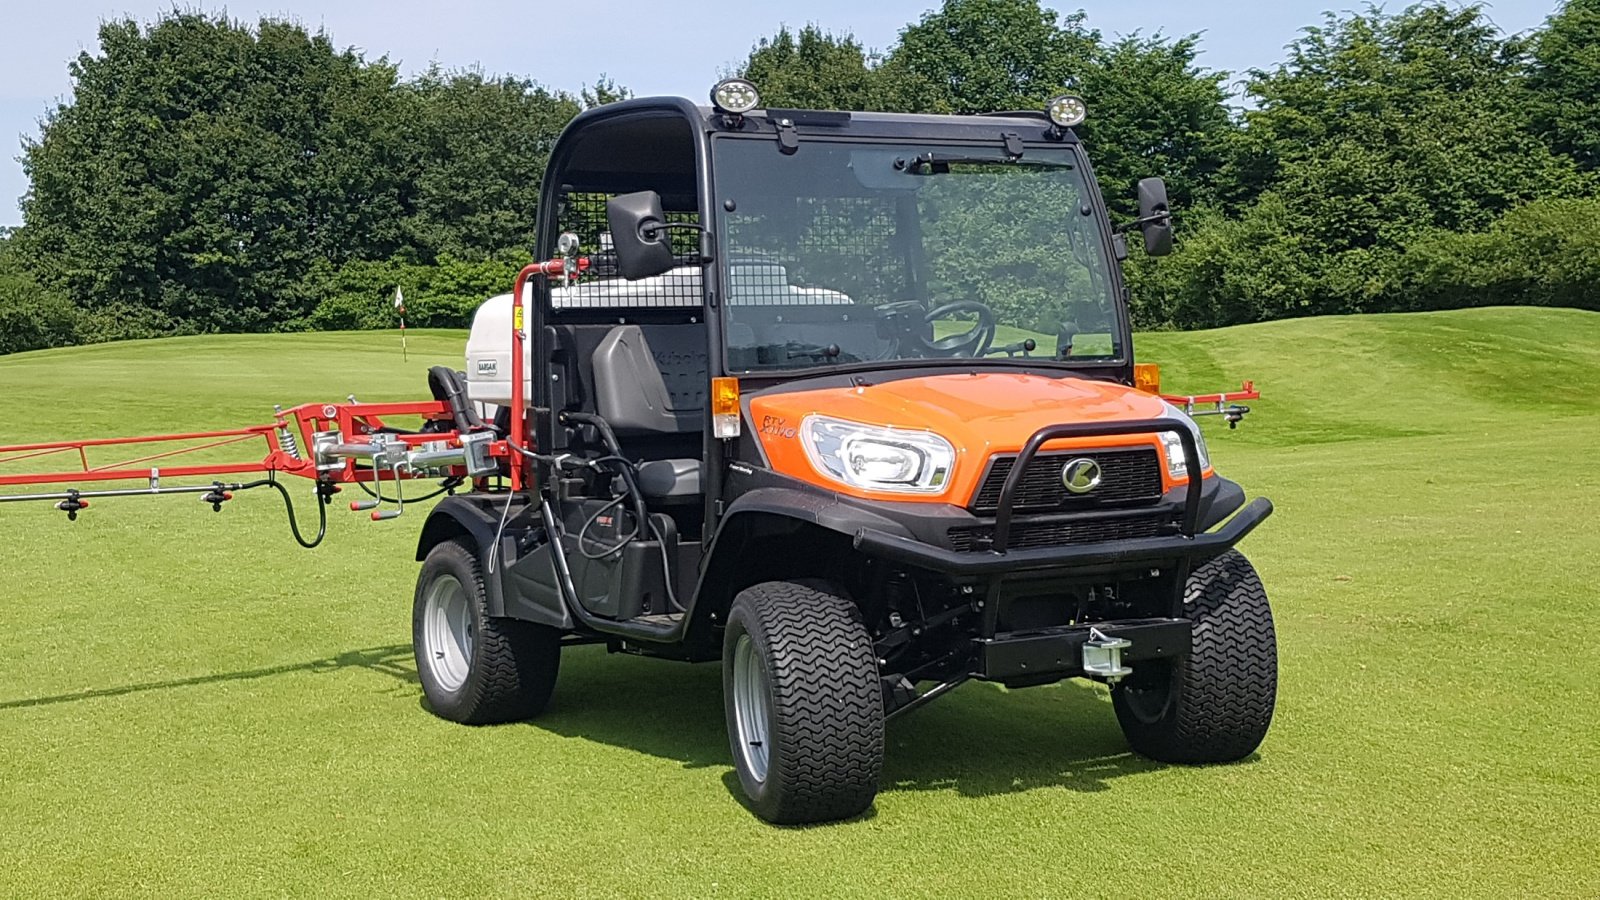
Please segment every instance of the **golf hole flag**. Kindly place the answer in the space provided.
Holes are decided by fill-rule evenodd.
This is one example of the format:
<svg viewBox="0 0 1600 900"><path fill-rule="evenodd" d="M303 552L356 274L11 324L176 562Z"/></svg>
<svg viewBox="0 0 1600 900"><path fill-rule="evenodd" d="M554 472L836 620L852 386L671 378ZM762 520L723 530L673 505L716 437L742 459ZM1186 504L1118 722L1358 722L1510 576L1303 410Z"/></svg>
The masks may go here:
<svg viewBox="0 0 1600 900"><path fill-rule="evenodd" d="M397 285L393 300L393 305L399 316L399 322L400 334L402 342L402 351L403 361L408 361L404 319L404 300L401 288Z"/></svg>

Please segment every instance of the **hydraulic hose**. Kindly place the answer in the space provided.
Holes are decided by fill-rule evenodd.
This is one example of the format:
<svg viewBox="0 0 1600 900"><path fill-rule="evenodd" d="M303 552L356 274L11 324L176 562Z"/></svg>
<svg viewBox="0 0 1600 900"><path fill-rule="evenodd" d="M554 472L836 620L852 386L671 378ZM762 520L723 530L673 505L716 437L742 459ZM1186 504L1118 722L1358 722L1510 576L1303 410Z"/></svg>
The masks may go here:
<svg viewBox="0 0 1600 900"><path fill-rule="evenodd" d="M318 487L317 504L319 516L318 530L314 538L308 542L303 536L298 526L293 501L287 488L272 477L239 485L238 490L244 490L262 486L272 487L279 493L285 505L287 517L292 536L301 547L311 550L321 543L326 534L327 519L326 506L328 501L319 482Z"/></svg>

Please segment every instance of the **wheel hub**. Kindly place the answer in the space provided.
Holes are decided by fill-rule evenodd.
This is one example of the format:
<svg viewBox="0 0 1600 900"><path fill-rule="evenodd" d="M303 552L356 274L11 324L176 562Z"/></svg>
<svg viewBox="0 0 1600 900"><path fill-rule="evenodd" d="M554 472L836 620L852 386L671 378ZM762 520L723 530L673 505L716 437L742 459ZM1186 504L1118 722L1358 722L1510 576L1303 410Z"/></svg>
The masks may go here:
<svg viewBox="0 0 1600 900"><path fill-rule="evenodd" d="M429 588L425 600L423 636L424 642L424 658L434 678L443 689L453 692L459 690L466 682L473 650L474 634L466 590L459 580L450 575L440 575Z"/></svg>
<svg viewBox="0 0 1600 900"><path fill-rule="evenodd" d="M734 652L732 680L738 746L744 767L757 782L764 782L767 775L770 751L769 730L771 703L767 671L756 650L754 643L746 633L738 637Z"/></svg>

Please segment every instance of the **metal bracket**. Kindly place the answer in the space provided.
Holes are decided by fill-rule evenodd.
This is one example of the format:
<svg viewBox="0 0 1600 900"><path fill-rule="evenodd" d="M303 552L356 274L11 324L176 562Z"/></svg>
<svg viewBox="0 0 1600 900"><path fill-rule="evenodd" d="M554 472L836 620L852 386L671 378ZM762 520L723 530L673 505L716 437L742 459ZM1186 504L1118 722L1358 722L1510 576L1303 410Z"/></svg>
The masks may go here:
<svg viewBox="0 0 1600 900"><path fill-rule="evenodd" d="M786 155L793 155L798 151L799 147L798 135L792 119L788 118L780 118L774 122L776 128L780 152Z"/></svg>
<svg viewBox="0 0 1600 900"><path fill-rule="evenodd" d="M1019 135L1014 132L1002 132L1001 137L1003 142L1006 155L1013 160L1022 158L1024 152L1024 148Z"/></svg>
<svg viewBox="0 0 1600 900"><path fill-rule="evenodd" d="M1131 646L1131 642L1125 639L1110 637L1091 625L1089 632L1089 640L1082 646L1082 658L1084 674L1091 677L1103 678L1110 683L1115 683L1132 672L1131 668L1123 665L1121 659L1121 651Z"/></svg>

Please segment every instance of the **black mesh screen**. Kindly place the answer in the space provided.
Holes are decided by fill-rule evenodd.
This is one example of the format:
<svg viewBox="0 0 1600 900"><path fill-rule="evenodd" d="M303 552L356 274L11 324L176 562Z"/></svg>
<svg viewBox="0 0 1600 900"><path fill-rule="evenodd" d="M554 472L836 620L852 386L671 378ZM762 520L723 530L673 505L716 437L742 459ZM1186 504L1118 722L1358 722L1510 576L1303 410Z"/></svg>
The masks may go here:
<svg viewBox="0 0 1600 900"><path fill-rule="evenodd" d="M1040 453L1032 459L1013 500L1015 511L1050 511L1064 508L1135 502L1152 502L1160 499L1163 491L1160 460L1154 448L1125 450L1057 451ZM995 457L970 507L976 512L992 514L997 508L1003 486L1014 465L1015 456ZM1061 469L1068 460L1090 457L1101 466L1102 479L1099 485L1085 495L1074 495L1064 488Z"/></svg>
<svg viewBox="0 0 1600 900"><path fill-rule="evenodd" d="M871 305L907 297L909 288L905 253L886 253L886 249L897 246L896 210L893 199L877 196L809 197L753 197L726 217L728 240L731 250L729 300L731 306L832 305L853 303Z"/></svg>
<svg viewBox="0 0 1600 900"><path fill-rule="evenodd" d="M699 258L699 232L683 229L670 230L665 233L672 245L677 264L673 269L661 275L634 281L623 280L618 273L606 215L606 202L613 194L594 192L569 192L563 196L557 215L557 232L571 232L579 237L581 254L590 257L592 267L571 284L552 288L552 309L666 308L697 307L702 304L702 279ZM698 212L668 209L666 214L668 221L699 224Z"/></svg>
<svg viewBox="0 0 1600 900"><path fill-rule="evenodd" d="M1175 533L1176 529L1172 513L1164 511L1141 515L1110 519L1054 520L1039 522L1018 521L1013 523L1009 541L1009 549L1025 549L1155 537ZM949 530L948 535L952 548L960 552L968 552L986 548L993 535L993 526L960 526Z"/></svg>

